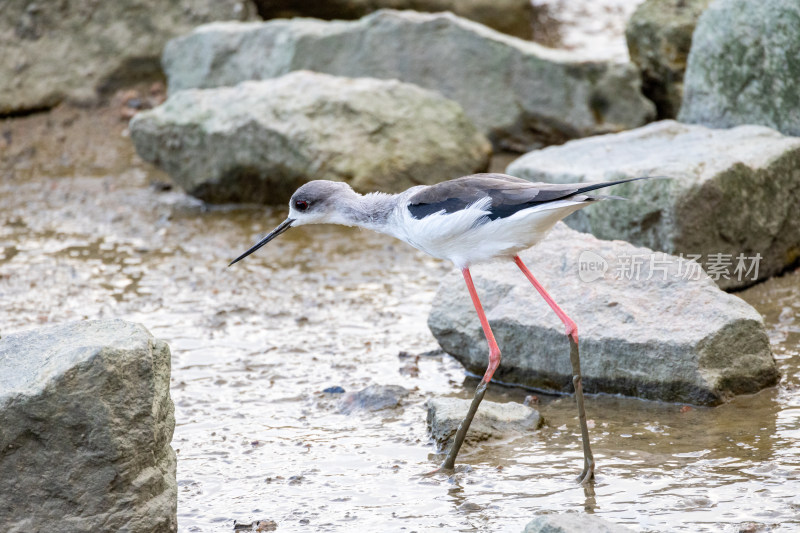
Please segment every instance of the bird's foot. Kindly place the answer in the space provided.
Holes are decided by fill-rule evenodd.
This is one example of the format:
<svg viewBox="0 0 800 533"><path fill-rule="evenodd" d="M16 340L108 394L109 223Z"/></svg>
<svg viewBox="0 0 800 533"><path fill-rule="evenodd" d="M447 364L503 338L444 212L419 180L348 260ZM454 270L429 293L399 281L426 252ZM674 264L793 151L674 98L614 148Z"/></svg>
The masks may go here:
<svg viewBox="0 0 800 533"><path fill-rule="evenodd" d="M594 473L594 462L592 461L589 462L587 461L582 472L576 479L579 484L584 485L593 482L595 478Z"/></svg>
<svg viewBox="0 0 800 533"><path fill-rule="evenodd" d="M471 471L471 467L468 465L460 465L452 467L448 467L444 463L437 468L424 474L423 473L423 477L430 477L439 474L450 476L460 472L467 472Z"/></svg>
<svg viewBox="0 0 800 533"><path fill-rule="evenodd" d="M430 477L439 474L444 474L449 475L454 473L455 469L453 468L447 468L443 465L441 465L435 469L424 474L423 477Z"/></svg>

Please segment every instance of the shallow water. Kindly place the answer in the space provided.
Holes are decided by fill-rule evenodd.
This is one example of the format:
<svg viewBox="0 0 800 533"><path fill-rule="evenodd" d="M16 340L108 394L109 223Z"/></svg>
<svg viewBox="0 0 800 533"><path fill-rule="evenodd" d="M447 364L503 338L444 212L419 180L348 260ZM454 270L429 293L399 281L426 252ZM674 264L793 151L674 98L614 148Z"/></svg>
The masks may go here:
<svg viewBox="0 0 800 533"><path fill-rule="evenodd" d="M423 476L441 461L426 434L424 400L439 395L470 397L475 383L450 356L428 354L437 347L425 323L439 278L451 268L385 236L343 227L295 228L232 269L225 265L283 219L284 211L252 207L208 208L177 191L160 192L148 182L164 178L136 163L114 177L5 176L0 185L0 292L2 333L83 318L118 317L142 323L171 346L177 424L173 444L178 453L180 531L231 531L235 521L275 520L279 531L430 531L518 531L539 512L586 511L642 531L796 531L800 526L800 378L800 271L767 282L740 294L763 313L783 377L780 386L717 408L693 408L600 395L586 399L598 472L593 490L573 483L583 461L573 398L538 396L547 425L539 432L507 441L492 441L463 452L458 474ZM320 392L333 385L353 392L374 383L402 385L413 391L401 409L348 415L338 413L336 395ZM486 397L495 401L521 401L530 391L493 385Z"/></svg>

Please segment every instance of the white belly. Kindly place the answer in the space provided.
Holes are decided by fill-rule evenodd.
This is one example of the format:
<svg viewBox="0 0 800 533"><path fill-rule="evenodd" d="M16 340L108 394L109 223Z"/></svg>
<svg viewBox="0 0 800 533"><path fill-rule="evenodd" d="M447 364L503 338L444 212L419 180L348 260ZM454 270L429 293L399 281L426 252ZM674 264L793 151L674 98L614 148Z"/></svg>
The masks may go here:
<svg viewBox="0 0 800 533"><path fill-rule="evenodd" d="M541 241L559 220L590 203L585 201L567 200L545 204L518 212L509 217L487 220L488 212L482 207L488 204L489 199L457 212L448 214L438 213L415 220L403 206L395 214L398 223L393 224L393 235L431 256L452 261L457 267L462 268L500 258L509 258Z"/></svg>

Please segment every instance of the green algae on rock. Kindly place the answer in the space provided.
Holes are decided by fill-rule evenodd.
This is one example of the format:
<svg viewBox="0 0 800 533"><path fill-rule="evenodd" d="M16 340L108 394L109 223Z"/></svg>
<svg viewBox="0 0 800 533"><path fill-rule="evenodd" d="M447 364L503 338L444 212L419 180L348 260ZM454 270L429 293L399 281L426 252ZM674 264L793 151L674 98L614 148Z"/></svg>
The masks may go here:
<svg viewBox="0 0 800 533"><path fill-rule="evenodd" d="M695 32L684 81L684 98L679 119L684 122L701 124L712 127L729 127L745 124L756 124L770 127L789 135L800 136L800 3L795 1L767 0L756 2L748 0L719 0L712 3L699 19Z"/></svg>

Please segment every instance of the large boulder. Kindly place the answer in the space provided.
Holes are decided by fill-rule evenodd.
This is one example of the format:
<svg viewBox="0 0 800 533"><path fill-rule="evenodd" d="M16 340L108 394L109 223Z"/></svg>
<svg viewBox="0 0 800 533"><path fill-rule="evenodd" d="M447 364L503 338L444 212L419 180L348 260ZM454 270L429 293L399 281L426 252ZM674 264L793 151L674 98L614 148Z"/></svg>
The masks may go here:
<svg viewBox="0 0 800 533"><path fill-rule="evenodd" d="M647 0L638 6L628 22L625 34L631 60L638 66L642 74L642 92L656 104L659 118L675 118L678 114L683 96L683 79L688 56L692 43L692 35L699 16L712 0Z"/></svg>
<svg viewBox="0 0 800 533"><path fill-rule="evenodd" d="M737 394L753 393L776 383L779 377L761 316L739 297L721 291L696 263L617 241L606 241L572 230L560 222L547 238L520 256L553 298L578 325L584 391L591 393L603 392L673 402L715 405ZM572 374L569 353L570 347L561 322L512 261L473 270L475 284L503 356L495 376L498 381L524 385L547 391L572 392ZM436 295L428 323L439 344L473 373L483 374L487 365L488 347L468 293L458 272L445 277Z"/></svg>
<svg viewBox="0 0 800 533"><path fill-rule="evenodd" d="M245 80L273 78L294 70L304 69L344 76L398 79L434 90L460 103L470 118L497 146L517 151L599 133L628 129L649 121L654 115L654 105L641 95L639 74L634 65L585 60L581 55L549 49L534 43L511 37L448 13L431 14L382 10L352 22L326 22L309 19L274 20L262 23L217 23L203 26L186 36L168 42L162 60L172 93L190 88L204 88L234 85Z"/></svg>
<svg viewBox="0 0 800 533"><path fill-rule="evenodd" d="M155 0L129 0L118 2L99 2L95 0L74 0L67 2L33 2L29 0L3 0L0 21L0 114L16 113L52 107L67 98L85 102L95 100L97 91L111 90L120 84L160 75L159 57L168 39L183 34L199 24L217 20L247 20L255 15L254 6L247 0L178 0L167 2Z"/></svg>
<svg viewBox="0 0 800 533"><path fill-rule="evenodd" d="M310 0L254 0L260 15L265 19L301 16L330 20L335 19L348 20L357 19L379 9L386 8L424 12L436 12L449 11L461 17L478 22L501 32L525 39L531 39L535 20L533 3L529 0Z"/></svg>
<svg viewBox="0 0 800 533"><path fill-rule="evenodd" d="M566 219L568 226L607 239L620 239L672 254L689 254L698 260L721 287L728 289L744 287L781 272L800 258L800 148L800 138L788 137L766 127L748 126L720 130L663 120L635 130L613 135L581 140L527 154L509 165L507 173L531 180L562 183L605 180L642 176L667 176L672 179L630 183L609 189L609 193L625 197L629 201L607 201L580 211Z"/></svg>
<svg viewBox="0 0 800 533"><path fill-rule="evenodd" d="M7 532L60 531L83 532L110 531L147 532L176 530L176 456L170 445L175 423L173 405L169 395L170 373L170 351L166 344L153 338L143 326L118 320L77 322L4 336L0 341L0 520L0 530Z"/></svg>
<svg viewBox="0 0 800 533"><path fill-rule="evenodd" d="M800 3L795 1L769 0L755 2L750 0L716 0L700 17L694 35L684 83L684 98L679 117L681 121L716 127L728 127L744 124L756 124L768 126L787 134L800 136L800 15Z"/></svg>
<svg viewBox="0 0 800 533"><path fill-rule="evenodd" d="M349 182L356 190L398 192L414 185L429 184L486 169L491 149L489 142L478 132L459 105L434 92L394 80L352 79L302 71L271 80L246 82L231 88L181 91L172 95L161 107L137 115L130 123L131 136L141 157L164 169L189 193L209 202L239 201L284 204L296 188L310 179L329 179Z"/></svg>

